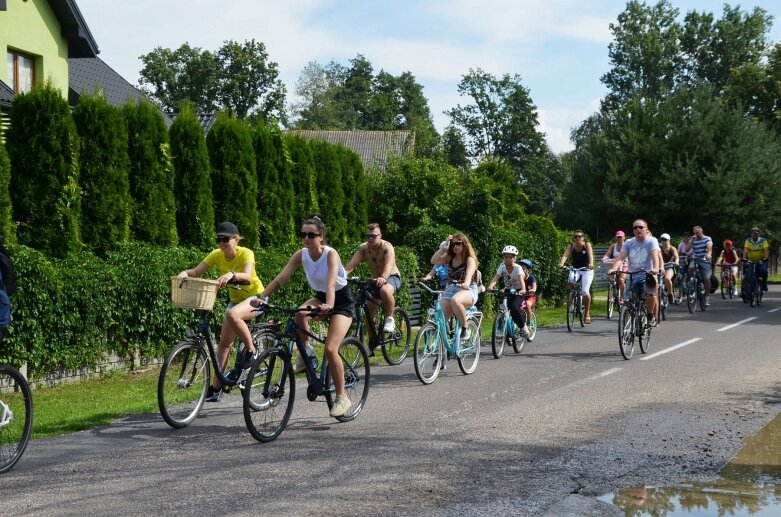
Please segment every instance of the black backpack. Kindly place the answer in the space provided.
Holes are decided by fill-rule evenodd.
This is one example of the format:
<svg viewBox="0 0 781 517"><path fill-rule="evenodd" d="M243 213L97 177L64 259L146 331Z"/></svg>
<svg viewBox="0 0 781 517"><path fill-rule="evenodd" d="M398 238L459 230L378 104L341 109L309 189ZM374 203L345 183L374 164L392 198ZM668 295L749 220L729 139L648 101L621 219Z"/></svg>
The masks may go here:
<svg viewBox="0 0 781 517"><path fill-rule="evenodd" d="M4 245L4 236L0 233L0 276L1 274L0 288L9 295L14 294L18 289L18 288L15 278L15 271L8 251Z"/></svg>

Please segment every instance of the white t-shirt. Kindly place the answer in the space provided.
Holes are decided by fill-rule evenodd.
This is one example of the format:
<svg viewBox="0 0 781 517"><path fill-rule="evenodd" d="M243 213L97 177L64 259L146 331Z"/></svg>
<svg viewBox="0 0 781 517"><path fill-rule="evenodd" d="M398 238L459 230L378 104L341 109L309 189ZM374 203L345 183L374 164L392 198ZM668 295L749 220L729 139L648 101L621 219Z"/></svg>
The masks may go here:
<svg viewBox="0 0 781 517"><path fill-rule="evenodd" d="M332 249L330 246L324 246L323 252L317 261L313 261L307 248L302 248L302 262L308 283L313 290L320 292L326 292L327 277L328 271L328 255ZM340 262L337 276L335 290L337 291L347 285L346 274L343 266Z"/></svg>
<svg viewBox="0 0 781 517"><path fill-rule="evenodd" d="M643 269L647 270L651 270L653 266L653 250L661 250L656 237L647 236L643 241L639 241L632 237L624 243L622 251L626 251L629 265L629 272L635 272Z"/></svg>
<svg viewBox="0 0 781 517"><path fill-rule="evenodd" d="M496 274L500 276L504 284L505 288L521 289L520 279L523 275L522 267L518 264L513 264L513 268L511 272L508 273L506 266L503 262L498 268Z"/></svg>

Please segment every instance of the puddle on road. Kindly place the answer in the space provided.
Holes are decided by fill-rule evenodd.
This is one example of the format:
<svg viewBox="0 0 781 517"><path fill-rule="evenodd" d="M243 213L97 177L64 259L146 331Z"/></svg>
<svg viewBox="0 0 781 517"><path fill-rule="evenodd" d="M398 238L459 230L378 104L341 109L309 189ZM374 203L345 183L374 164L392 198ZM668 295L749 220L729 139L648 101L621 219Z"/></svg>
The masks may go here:
<svg viewBox="0 0 781 517"><path fill-rule="evenodd" d="M621 508L627 516L671 517L696 515L701 517L718 516L781 516L781 412L756 435L746 440L746 444L736 456L721 469L721 479L709 482L696 482L668 487L638 487L625 489L597 498Z"/></svg>

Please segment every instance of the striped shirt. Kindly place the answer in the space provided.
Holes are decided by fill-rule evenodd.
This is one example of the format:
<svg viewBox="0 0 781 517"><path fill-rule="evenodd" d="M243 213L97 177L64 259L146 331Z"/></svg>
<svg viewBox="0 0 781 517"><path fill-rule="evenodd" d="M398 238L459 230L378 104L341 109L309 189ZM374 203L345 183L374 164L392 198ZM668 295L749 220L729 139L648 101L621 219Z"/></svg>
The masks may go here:
<svg viewBox="0 0 781 517"><path fill-rule="evenodd" d="M693 244L692 249L694 259L704 259L708 253L708 244L712 244L712 239L709 237L704 235L701 239L697 240L697 239L693 237Z"/></svg>

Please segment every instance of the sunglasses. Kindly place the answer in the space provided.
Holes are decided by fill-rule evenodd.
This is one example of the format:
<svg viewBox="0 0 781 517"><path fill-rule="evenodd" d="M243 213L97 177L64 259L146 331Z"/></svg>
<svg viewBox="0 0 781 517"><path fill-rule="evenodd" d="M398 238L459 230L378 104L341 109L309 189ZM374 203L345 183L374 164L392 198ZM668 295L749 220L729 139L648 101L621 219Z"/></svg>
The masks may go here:
<svg viewBox="0 0 781 517"><path fill-rule="evenodd" d="M633 226L634 231L635 230L639 230L637 229L641 230L646 228L643 226Z"/></svg>
<svg viewBox="0 0 781 517"><path fill-rule="evenodd" d="M455 241L450 244L453 246L453 247L463 245L463 242L461 241Z"/></svg>
<svg viewBox="0 0 781 517"><path fill-rule="evenodd" d="M217 236L216 239L216 243L218 244L222 243L226 243L230 241L231 237L221 236Z"/></svg>
<svg viewBox="0 0 781 517"><path fill-rule="evenodd" d="M365 238L369 240L373 240L380 236L380 234L376 234L369 233L365 234Z"/></svg>
<svg viewBox="0 0 781 517"><path fill-rule="evenodd" d="M299 232L299 236L302 238L314 239L314 238L319 236L322 234L311 232L305 232L301 231L303 232Z"/></svg>

